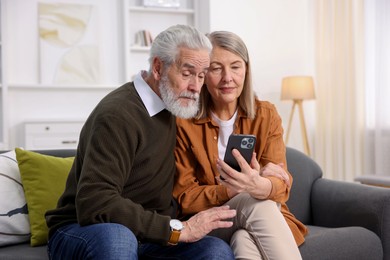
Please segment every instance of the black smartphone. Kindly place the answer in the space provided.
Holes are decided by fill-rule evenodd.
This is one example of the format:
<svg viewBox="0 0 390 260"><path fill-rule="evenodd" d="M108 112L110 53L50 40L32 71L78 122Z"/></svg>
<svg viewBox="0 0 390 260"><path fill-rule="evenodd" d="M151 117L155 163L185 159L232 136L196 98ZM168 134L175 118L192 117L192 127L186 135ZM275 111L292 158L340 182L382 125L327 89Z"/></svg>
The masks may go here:
<svg viewBox="0 0 390 260"><path fill-rule="evenodd" d="M251 160L254 149L256 142L256 138L254 135L238 134L232 134L229 138L227 146L224 157L224 161L230 166L236 170L241 171L240 167L238 163L232 154L232 151L234 148L238 150L248 163L249 164Z"/></svg>

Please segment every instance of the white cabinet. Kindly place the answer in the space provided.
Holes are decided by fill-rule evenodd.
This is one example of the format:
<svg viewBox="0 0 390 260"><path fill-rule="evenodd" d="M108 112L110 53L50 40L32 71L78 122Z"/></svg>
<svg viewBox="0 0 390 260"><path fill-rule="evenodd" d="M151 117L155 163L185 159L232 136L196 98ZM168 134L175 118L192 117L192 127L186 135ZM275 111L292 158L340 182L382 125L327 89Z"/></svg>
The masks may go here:
<svg viewBox="0 0 390 260"><path fill-rule="evenodd" d="M123 0L124 20L124 30L125 64L125 77L126 81L131 81L134 75L135 75L141 70L145 70L149 69L148 57L149 57L149 47L141 44L137 40L137 34L141 31L145 30L150 32L152 38L156 37L160 32L173 25L180 24L185 24L194 26L199 28L198 23L200 18L198 15L201 1L205 4L206 0L181 0L180 1L180 7L158 7L144 6L142 1L130 0Z"/></svg>
<svg viewBox="0 0 390 260"><path fill-rule="evenodd" d="M48 149L73 149L77 148L79 137L80 132L84 122L78 121L57 121L59 122L51 121L44 122L27 122L24 124L25 144L24 148L33 150Z"/></svg>

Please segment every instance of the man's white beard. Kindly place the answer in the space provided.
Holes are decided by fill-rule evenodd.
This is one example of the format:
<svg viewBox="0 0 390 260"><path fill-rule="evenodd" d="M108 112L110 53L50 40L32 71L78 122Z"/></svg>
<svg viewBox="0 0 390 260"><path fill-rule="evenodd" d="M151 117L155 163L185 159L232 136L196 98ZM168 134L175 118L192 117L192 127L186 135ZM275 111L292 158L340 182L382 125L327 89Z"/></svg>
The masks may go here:
<svg viewBox="0 0 390 260"><path fill-rule="evenodd" d="M161 79L159 84L159 88L161 95L161 97L166 106L167 110L171 112L174 115L181 118L188 119L193 117L197 114L199 107L199 93L194 93L187 91L183 92L178 96L173 92L168 79L167 75L163 75ZM188 101L188 106L182 106L179 97L186 97L193 98L196 100Z"/></svg>

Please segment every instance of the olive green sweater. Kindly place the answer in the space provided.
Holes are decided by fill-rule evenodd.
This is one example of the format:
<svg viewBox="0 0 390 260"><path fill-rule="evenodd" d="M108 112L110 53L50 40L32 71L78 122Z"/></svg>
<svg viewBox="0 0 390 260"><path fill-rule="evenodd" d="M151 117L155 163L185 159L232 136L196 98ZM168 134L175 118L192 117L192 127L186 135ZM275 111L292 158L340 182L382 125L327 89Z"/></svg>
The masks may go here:
<svg viewBox="0 0 390 260"><path fill-rule="evenodd" d="M150 117L140 97L134 87L134 83L127 83L107 95L97 106L87 120L80 134L80 140L75 160L68 177L65 190L58 202L57 208L46 213L46 218L49 229L49 238L58 227L76 222L83 226L98 223L118 223L127 227L136 235L139 240L166 244L170 234L169 221L173 212L172 201L172 191L175 168L175 163L173 151L175 144L175 119L168 110L163 110L154 116Z"/></svg>

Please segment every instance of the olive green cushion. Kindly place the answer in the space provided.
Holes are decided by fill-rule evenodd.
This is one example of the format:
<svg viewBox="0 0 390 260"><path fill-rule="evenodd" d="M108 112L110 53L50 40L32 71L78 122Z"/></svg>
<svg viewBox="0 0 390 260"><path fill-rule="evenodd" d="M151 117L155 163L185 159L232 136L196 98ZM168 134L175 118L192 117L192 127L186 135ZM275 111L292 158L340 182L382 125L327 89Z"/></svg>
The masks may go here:
<svg viewBox="0 0 390 260"><path fill-rule="evenodd" d="M15 150L24 190L29 213L29 217L31 232L31 237L30 242L31 246L37 246L46 244L48 239L48 229L44 216L47 210L55 208L58 200L64 190L67 177L74 160L74 157L63 158L45 155L17 148Z"/></svg>

